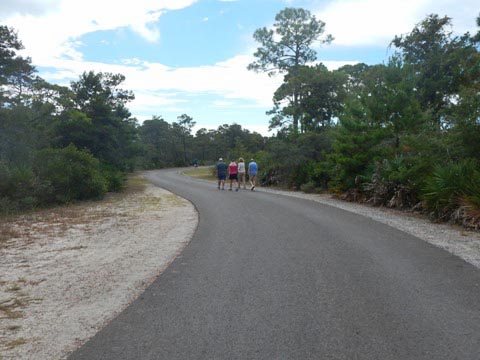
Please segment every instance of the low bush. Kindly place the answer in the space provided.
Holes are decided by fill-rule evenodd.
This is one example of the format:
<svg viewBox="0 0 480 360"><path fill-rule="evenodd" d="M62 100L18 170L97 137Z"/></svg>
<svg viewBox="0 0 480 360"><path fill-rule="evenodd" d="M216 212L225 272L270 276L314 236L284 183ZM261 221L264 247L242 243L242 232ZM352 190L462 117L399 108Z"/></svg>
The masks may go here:
<svg viewBox="0 0 480 360"><path fill-rule="evenodd" d="M399 156L392 159L384 159L375 163L372 175L368 180L362 178L361 185L362 189L367 197L368 201L376 205L380 205L398 208L415 208L420 202L420 189L426 178L431 172L431 165L422 158L415 156Z"/></svg>
<svg viewBox="0 0 480 360"><path fill-rule="evenodd" d="M102 164L100 168L102 175L106 181L107 191L116 192L122 191L125 187L126 183L126 178L125 174L116 168L112 166L106 164Z"/></svg>
<svg viewBox="0 0 480 360"><path fill-rule="evenodd" d="M47 185L48 190L39 195L42 203L65 203L77 200L82 200L100 198L105 194L108 188L107 180L101 170L99 161L89 153L84 151L78 150L75 146L71 145L62 149L54 149L50 148L41 150L37 154L34 170L39 180L43 183Z"/></svg>
<svg viewBox="0 0 480 360"><path fill-rule="evenodd" d="M315 193L316 191L316 186L315 182L311 181L305 183L300 186L300 190L306 193Z"/></svg>
<svg viewBox="0 0 480 360"><path fill-rule="evenodd" d="M445 165L436 167L431 177L427 179L424 189L423 198L430 214L434 219L462 223L467 222L477 222L480 218L480 172L478 164L473 160L466 160L458 163L452 163Z"/></svg>

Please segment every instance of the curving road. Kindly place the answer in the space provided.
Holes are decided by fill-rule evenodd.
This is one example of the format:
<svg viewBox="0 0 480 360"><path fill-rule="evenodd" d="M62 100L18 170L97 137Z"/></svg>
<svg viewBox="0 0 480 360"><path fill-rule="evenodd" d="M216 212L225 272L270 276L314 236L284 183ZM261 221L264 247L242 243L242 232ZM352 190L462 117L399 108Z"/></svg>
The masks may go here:
<svg viewBox="0 0 480 360"><path fill-rule="evenodd" d="M191 242L184 251L151 286L128 308L81 348L71 355L70 359L343 359L387 360L391 359L480 360L480 270L444 251L409 235L364 217L311 201L256 191L233 192L217 190L214 184L180 175L178 170L151 171L146 175L154 183L190 200L197 208L200 218L198 228Z"/></svg>

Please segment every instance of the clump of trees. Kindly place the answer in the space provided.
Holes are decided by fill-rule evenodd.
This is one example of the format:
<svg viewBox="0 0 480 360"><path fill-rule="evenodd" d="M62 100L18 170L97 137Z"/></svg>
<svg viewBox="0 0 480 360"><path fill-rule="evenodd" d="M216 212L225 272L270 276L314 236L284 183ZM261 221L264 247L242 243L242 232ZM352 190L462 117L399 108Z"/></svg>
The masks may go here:
<svg viewBox="0 0 480 360"><path fill-rule="evenodd" d="M124 183L124 174L134 168L136 157L139 151L135 120L131 117L126 105L133 97L133 93L119 88L124 79L123 75L117 74L86 72L68 88L51 84L38 77L30 59L21 57L18 53L23 47L14 30L5 26L0 26L0 212L5 213L54 204L101 197L107 192L121 189Z"/></svg>
<svg viewBox="0 0 480 360"><path fill-rule="evenodd" d="M215 129L208 130L204 128L199 129L194 135L191 130L194 125L193 119L184 113L178 117L178 122L168 123L162 117L156 116L149 120L144 121L142 125L138 127L140 141L143 145L143 150L138 162L141 168L150 169L177 166L191 165L194 159L198 160L200 164L207 165L211 164L220 157L231 159L237 159L241 156L248 157L264 149L266 140L262 135L242 128L241 125L235 124L230 125L225 124Z"/></svg>
<svg viewBox="0 0 480 360"><path fill-rule="evenodd" d="M416 25L410 33L395 37L391 43L393 54L386 64L369 66L365 64L349 65L330 72L322 64L312 65L307 62L315 59L306 51L293 51L292 56L299 61L281 62L286 50L295 49L295 44L309 44L321 34L322 23L307 12L288 9L278 14L273 30L259 29L253 37L262 45L255 54L257 60L248 68L265 71L268 65L283 64L284 81L274 94L271 128L279 130L278 135L269 140L261 160L264 181L310 191L328 190L339 194L345 199L366 201L377 205L424 210L437 220L452 221L478 227L480 223L480 38L479 34L454 35L451 29L451 19L432 14ZM280 22L286 16L290 20ZM328 37L320 42L327 43Z"/></svg>

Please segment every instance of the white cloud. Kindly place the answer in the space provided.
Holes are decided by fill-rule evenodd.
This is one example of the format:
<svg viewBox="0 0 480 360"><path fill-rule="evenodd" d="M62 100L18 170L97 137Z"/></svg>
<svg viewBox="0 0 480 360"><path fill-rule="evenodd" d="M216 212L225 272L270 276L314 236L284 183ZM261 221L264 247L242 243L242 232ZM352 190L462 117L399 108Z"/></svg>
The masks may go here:
<svg viewBox="0 0 480 360"><path fill-rule="evenodd" d="M133 114L140 113L155 113L156 108L164 109L168 106L177 106L181 103L185 103L188 94L210 96L226 99L213 104L218 107L226 105L240 99L245 100L256 108L271 107L273 94L280 84L283 76L269 77L264 73L259 74L246 70L247 65L254 59L249 56L241 55L210 66L175 68L168 67L159 63L146 62L136 58L124 59L118 64L108 64L82 61L77 59L53 59L39 65L54 68L55 72L45 72L41 74L46 80L65 85L78 79L79 75L86 71L121 73L127 78L122 87L134 91L136 98L129 106Z"/></svg>
<svg viewBox="0 0 480 360"><path fill-rule="evenodd" d="M1 13L0 18L4 24L12 27L18 30L19 36L25 46L27 54L32 57L33 63L37 64L52 58L61 58L65 56L81 61L82 56L75 41L79 37L90 32L102 30L111 30L129 27L149 42L157 41L161 35L154 24L165 11L180 9L191 5L198 0L144 0L128 1L106 0L89 0L77 1L65 0L47 1L42 5L43 13L40 14L36 11L25 12L26 5L35 1L2 0L1 6L5 7L3 1L7 1L9 12Z"/></svg>
<svg viewBox="0 0 480 360"><path fill-rule="evenodd" d="M256 132L264 136L271 136L277 132L275 131L269 131L268 126L269 125L246 125L248 126L243 126L241 127L249 130L252 132Z"/></svg>
<svg viewBox="0 0 480 360"><path fill-rule="evenodd" d="M215 101L212 103L213 107L230 107L235 104L233 103L235 102L230 101Z"/></svg>
<svg viewBox="0 0 480 360"><path fill-rule="evenodd" d="M428 14L436 13L442 16L446 15L453 18L455 30L461 33L475 28L475 18L479 13L478 0L464 0L460 3L456 0L404 0L400 1L386 0L336 0L330 2L321 9L313 13L326 24L326 32L335 36L334 44L345 46L378 45L387 45L395 36L410 32L416 24L423 20Z"/></svg>
<svg viewBox="0 0 480 360"><path fill-rule="evenodd" d="M320 60L316 62L320 62L322 63L326 66L328 70L336 70L343 66L348 65L354 65L360 62L360 61L353 60L351 61L332 61L328 60L324 61Z"/></svg>
<svg viewBox="0 0 480 360"><path fill-rule="evenodd" d="M46 13L51 10L56 8L59 4L61 0L43 0L41 3L37 0L2 0L0 3L0 20L4 20L3 19L14 14L28 15L41 15Z"/></svg>
<svg viewBox="0 0 480 360"><path fill-rule="evenodd" d="M160 111L158 110L172 107L172 105L184 103L186 101L176 97L176 94L172 93L170 94L151 92L141 90L137 90L135 93L135 98L129 105L130 109L143 114L147 113L152 114L156 114Z"/></svg>

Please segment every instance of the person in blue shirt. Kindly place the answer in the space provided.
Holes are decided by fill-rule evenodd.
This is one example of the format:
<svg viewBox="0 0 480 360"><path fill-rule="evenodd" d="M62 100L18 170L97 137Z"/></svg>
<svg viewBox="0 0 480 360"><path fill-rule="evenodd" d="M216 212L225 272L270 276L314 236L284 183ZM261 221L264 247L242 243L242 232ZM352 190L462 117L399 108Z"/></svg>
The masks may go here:
<svg viewBox="0 0 480 360"><path fill-rule="evenodd" d="M217 165L218 188L224 190L225 183L227 172L227 165L223 160L222 158L219 158Z"/></svg>
<svg viewBox="0 0 480 360"><path fill-rule="evenodd" d="M252 158L249 163L248 168L249 181L251 185L251 190L254 191L256 184L257 175L258 171L258 166L254 159Z"/></svg>

